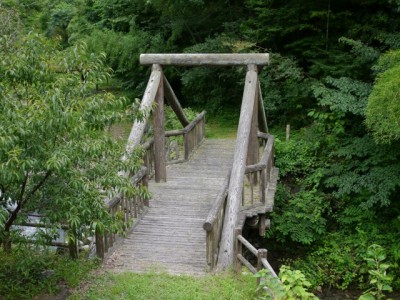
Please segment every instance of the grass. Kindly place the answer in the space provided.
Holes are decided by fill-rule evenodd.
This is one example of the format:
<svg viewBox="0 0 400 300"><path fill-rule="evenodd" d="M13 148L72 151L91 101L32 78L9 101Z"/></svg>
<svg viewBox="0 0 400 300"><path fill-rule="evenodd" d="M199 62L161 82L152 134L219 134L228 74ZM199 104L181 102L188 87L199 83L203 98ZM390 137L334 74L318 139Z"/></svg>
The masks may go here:
<svg viewBox="0 0 400 300"><path fill-rule="evenodd" d="M182 276L177 276L165 274L157 274L153 273L145 274L137 274L126 272L127 273L116 274L106 273L97 277L81 290L76 290L68 299L70 300L93 299L125 299L150 300L154 299L161 300L177 299L181 300L226 299L234 300L255 299L256 281L252 275L236 275L230 274L212 275L208 275L200 277Z"/></svg>

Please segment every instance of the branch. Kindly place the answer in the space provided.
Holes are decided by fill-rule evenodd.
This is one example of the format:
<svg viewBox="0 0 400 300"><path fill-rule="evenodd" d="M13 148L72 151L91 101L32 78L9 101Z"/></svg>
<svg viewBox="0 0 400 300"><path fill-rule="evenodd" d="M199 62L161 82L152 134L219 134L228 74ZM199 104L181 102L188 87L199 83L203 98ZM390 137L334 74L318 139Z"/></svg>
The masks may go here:
<svg viewBox="0 0 400 300"><path fill-rule="evenodd" d="M23 206L38 189L43 186L43 185L47 179L51 174L51 171L47 171L45 175L28 194L24 199L21 197L20 199L17 203L17 207L16 208L11 214L4 226L4 231L9 231L10 228L17 217L19 212ZM24 181L21 191L21 196L25 193L26 186L28 179L28 174L27 174Z"/></svg>
<svg viewBox="0 0 400 300"><path fill-rule="evenodd" d="M38 189L42 187L45 182L51 174L51 172L52 171L48 170L45 175L42 179L29 193L25 198L26 199L22 199L22 204L25 204L29 199Z"/></svg>

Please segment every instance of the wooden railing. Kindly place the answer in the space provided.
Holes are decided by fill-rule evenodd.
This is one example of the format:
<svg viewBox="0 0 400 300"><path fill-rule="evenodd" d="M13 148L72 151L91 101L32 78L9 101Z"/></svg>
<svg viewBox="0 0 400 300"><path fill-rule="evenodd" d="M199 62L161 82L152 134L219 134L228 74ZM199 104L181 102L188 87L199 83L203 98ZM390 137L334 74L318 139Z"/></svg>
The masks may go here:
<svg viewBox="0 0 400 300"><path fill-rule="evenodd" d="M245 176L242 194L242 206L247 206L257 204L266 204L266 190L270 181L271 177L271 172L274 167L274 147L273 149L274 141L274 137L268 134L259 132L258 134L260 145L264 145L263 153L260 160L257 164L251 165L246 166L245 172Z"/></svg>
<svg viewBox="0 0 400 300"><path fill-rule="evenodd" d="M229 183L231 172L230 170L225 179L223 186L218 195L203 225L204 230L206 230L206 251L207 267L208 271L213 270L216 266L217 259L218 255L219 245L221 238L222 231L224 219L225 214Z"/></svg>
<svg viewBox="0 0 400 300"><path fill-rule="evenodd" d="M166 159L167 163L174 163L187 161L191 155L201 143L205 136L205 118L206 112L203 111L191 122L183 129L169 131L165 132L165 137ZM154 142L153 138L142 145L145 151L144 158L144 164L148 170L150 177L154 174L155 169L154 159L155 157Z"/></svg>
<svg viewBox="0 0 400 300"><path fill-rule="evenodd" d="M236 240L236 255L237 259L235 267L236 271L239 272L242 264L245 266L254 274L263 269L267 269L273 277L277 277L277 275L269 263L267 259L267 255L268 251L265 249L257 249L248 241L242 236L242 228L238 228L235 230ZM257 258L257 264L255 268L243 255L243 246L251 253ZM257 281L259 285L259 277Z"/></svg>
<svg viewBox="0 0 400 300"><path fill-rule="evenodd" d="M166 141L165 145L166 149L166 161L170 163L182 162L189 159L190 156L196 149L204 138L205 134L205 112L203 111L191 122L184 129L169 131L165 133ZM138 194L132 198L124 197L121 193L110 200L106 201L106 205L110 214L115 215L120 214L123 218L125 231L129 231L131 227L131 221L141 217L146 208L149 204L147 199ZM136 186L147 186L148 182L148 178L154 174L155 160L154 140L152 139L142 145L145 151L143 161L144 165L140 171L132 177L132 184ZM96 230L96 252L97 256L103 259L105 255L114 244L117 238L117 234L108 232L101 233ZM174 143L171 142L175 137ZM182 141L178 140L180 136Z"/></svg>
<svg viewBox="0 0 400 300"><path fill-rule="evenodd" d="M124 231L127 232L131 229L132 221L140 217L149 205L147 197L139 193L131 198L126 197L121 194L119 194L106 202L105 204L110 214L115 216L116 215L123 218L124 226ZM108 251L114 244L118 234L105 231L102 233L96 229L95 235L96 247L96 255L102 259ZM147 187L148 183L147 168L142 166L141 170L132 177L132 184L137 187L142 186Z"/></svg>
<svg viewBox="0 0 400 300"><path fill-rule="evenodd" d="M265 220L265 213L272 210L273 203L269 203L267 195L268 188L271 180L271 173L274 169L273 162L274 148L273 150L274 140L272 135L262 133L258 133L260 145L264 146L261 159L257 164L247 166L246 168L242 193L242 204L239 212L238 223L239 228L243 228L247 216L260 215L260 223L259 221L260 231L264 234L268 221ZM231 172L229 172L219 193L215 200L203 225L206 235L207 266L209 271L213 270L216 267L225 213L226 213L226 206L228 195L228 190Z"/></svg>

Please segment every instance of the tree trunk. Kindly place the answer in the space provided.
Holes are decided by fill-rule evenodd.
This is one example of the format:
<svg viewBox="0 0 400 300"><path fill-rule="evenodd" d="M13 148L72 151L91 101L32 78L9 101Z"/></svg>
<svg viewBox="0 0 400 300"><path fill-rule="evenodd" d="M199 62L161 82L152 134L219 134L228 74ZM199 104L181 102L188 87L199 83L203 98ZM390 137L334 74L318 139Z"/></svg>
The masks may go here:
<svg viewBox="0 0 400 300"><path fill-rule="evenodd" d="M4 231L4 237L2 241L3 249L5 253L11 253L12 247L12 243L9 229Z"/></svg>

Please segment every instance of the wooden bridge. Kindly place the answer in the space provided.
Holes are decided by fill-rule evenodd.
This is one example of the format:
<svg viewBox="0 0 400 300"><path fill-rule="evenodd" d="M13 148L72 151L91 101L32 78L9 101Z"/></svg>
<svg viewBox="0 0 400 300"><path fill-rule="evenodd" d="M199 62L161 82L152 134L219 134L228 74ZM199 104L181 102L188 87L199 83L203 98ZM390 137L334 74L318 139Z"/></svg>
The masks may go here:
<svg viewBox="0 0 400 300"><path fill-rule="evenodd" d="M134 226L127 231L127 236L113 248L117 235L108 233L96 232L96 253L101 258L109 257L105 264L119 271L124 270L136 272L161 271L178 274L199 274L217 269L225 269L233 265L238 268L243 264L253 272L266 267L274 274L268 263L265 249L256 249L241 235L246 221L263 236L269 227L267 215L273 208L278 171L274 166L274 139L268 132L258 74L259 67L268 63L268 54L149 54L141 56L141 64L152 64L152 72L141 103L141 110L148 110L156 103L153 113L154 138L143 140L146 120L134 122L127 144L127 156L138 146L145 150L142 169L136 174L124 174L132 177L133 185L147 185L152 195L150 200L140 194L131 199L120 195L106 202L112 214L122 214L127 224L134 219ZM161 69L166 65L246 65L247 69L237 140L205 140L205 111L190 122L186 117L176 96ZM179 118L183 128L164 132L164 97ZM257 257L257 267L252 266L243 254L243 246Z"/></svg>

